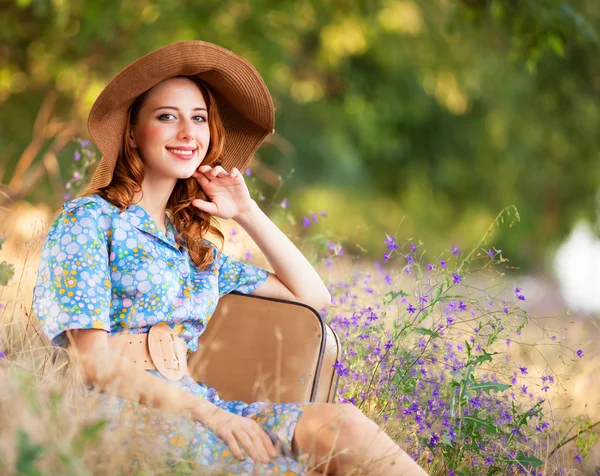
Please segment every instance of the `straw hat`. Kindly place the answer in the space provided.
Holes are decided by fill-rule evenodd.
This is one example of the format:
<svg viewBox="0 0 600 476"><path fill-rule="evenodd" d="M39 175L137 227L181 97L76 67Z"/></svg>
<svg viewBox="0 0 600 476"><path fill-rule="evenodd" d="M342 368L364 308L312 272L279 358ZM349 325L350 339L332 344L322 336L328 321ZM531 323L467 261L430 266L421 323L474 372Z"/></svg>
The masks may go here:
<svg viewBox="0 0 600 476"><path fill-rule="evenodd" d="M242 171L266 136L274 131L274 109L270 93L256 69L248 62L230 51L216 45L201 41L183 41L162 47L134 61L117 74L101 93L93 105L88 118L88 131L103 156L86 190L91 190L107 186L110 182L120 150L128 116L129 108L137 97L163 80L179 75L196 76L209 86L216 102L226 132L221 166L228 171L235 167Z"/></svg>

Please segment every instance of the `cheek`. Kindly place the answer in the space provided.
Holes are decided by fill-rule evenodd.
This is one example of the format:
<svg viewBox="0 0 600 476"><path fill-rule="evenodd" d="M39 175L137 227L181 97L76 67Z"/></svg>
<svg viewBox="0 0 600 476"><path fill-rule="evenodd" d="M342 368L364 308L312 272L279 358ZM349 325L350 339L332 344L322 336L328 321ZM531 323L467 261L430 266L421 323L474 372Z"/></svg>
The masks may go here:
<svg viewBox="0 0 600 476"><path fill-rule="evenodd" d="M142 142L141 147L143 148L147 148L164 143L167 139L169 135L167 128L158 126L145 126L139 130L136 136L139 139L137 140Z"/></svg>
<svg viewBox="0 0 600 476"><path fill-rule="evenodd" d="M200 141L204 146L207 149L210 143L210 132L208 128L209 127L205 127L200 133Z"/></svg>

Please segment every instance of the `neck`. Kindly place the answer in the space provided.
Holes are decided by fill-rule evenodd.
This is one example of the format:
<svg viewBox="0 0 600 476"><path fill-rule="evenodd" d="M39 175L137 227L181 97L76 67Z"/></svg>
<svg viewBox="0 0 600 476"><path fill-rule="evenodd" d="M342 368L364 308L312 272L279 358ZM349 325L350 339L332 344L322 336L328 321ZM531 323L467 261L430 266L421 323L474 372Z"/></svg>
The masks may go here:
<svg viewBox="0 0 600 476"><path fill-rule="evenodd" d="M145 177L141 186L143 193L137 193L134 197L134 203L144 208L149 215L154 219L160 228L164 231L166 230L165 217L167 204L177 181L176 179L162 179L156 180L151 177Z"/></svg>

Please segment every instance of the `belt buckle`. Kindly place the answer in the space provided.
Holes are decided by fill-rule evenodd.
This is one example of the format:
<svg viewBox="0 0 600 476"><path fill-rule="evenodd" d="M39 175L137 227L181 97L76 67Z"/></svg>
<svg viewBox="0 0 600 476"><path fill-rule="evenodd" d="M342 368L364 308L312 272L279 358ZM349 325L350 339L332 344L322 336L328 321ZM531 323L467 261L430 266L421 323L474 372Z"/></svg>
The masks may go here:
<svg viewBox="0 0 600 476"><path fill-rule="evenodd" d="M156 325L151 327L148 333L148 348L150 356L156 368L162 376L171 381L179 381L184 375L184 367L181 361L181 357L177 340L177 335L173 329L167 325Z"/></svg>

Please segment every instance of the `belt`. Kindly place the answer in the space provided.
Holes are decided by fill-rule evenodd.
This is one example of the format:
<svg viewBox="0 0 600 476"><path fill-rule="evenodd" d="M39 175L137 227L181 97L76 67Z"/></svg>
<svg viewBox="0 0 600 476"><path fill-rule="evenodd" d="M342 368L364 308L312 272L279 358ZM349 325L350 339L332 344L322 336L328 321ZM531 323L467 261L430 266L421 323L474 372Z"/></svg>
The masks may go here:
<svg viewBox="0 0 600 476"><path fill-rule="evenodd" d="M173 329L167 325L156 325L151 327L149 332L142 334L119 334L108 337L108 344L110 349L118 353L142 368L148 370L156 370L168 380L178 381L185 375L189 375L187 363L187 347L185 341L177 335Z"/></svg>

